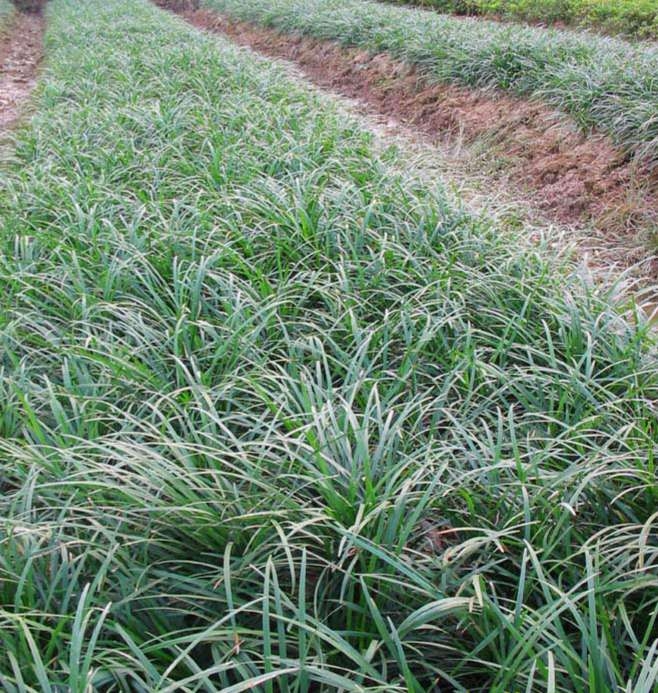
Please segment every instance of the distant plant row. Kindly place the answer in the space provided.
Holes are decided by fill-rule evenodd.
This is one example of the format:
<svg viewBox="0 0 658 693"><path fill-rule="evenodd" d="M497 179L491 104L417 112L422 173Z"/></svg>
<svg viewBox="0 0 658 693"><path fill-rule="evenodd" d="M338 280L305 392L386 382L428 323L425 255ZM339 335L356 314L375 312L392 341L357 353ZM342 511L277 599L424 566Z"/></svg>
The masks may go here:
<svg viewBox="0 0 658 693"><path fill-rule="evenodd" d="M561 23L583 27L589 27L611 33L618 33L641 38L658 38L658 0L417 0L416 4L458 14L499 16L504 18L519 19L536 22Z"/></svg>

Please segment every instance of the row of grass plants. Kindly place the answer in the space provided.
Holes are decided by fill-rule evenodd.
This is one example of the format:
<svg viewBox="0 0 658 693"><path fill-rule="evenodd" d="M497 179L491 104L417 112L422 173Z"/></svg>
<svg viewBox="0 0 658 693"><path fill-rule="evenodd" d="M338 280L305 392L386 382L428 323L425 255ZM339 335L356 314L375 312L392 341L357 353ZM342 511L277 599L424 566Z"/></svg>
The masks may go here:
<svg viewBox="0 0 658 693"><path fill-rule="evenodd" d="M114 691L398 692L654 691L658 681L658 486L655 467L658 367L652 335L640 316L628 321L604 291L591 289L541 245L529 248L517 231L467 209L352 121L326 97L314 93L274 64L196 30L143 0L53 0L47 7L46 62L31 121L19 134L0 191L0 686L6 693Z"/></svg>
<svg viewBox="0 0 658 693"><path fill-rule="evenodd" d="M457 14L494 16L509 20L519 20L546 23L563 23L576 27L593 29L613 34L624 34L630 38L653 39L658 38L658 0L415 0L411 4Z"/></svg>
<svg viewBox="0 0 658 693"><path fill-rule="evenodd" d="M376 52L388 52L397 58L419 66L430 80L506 91L543 100L569 115L585 130L595 128L610 135L616 144L655 167L658 161L658 46L633 44L622 40L553 29L450 16L409 7L399 7L366 0L202 0L202 4L241 20L259 23L282 31L332 40Z"/></svg>

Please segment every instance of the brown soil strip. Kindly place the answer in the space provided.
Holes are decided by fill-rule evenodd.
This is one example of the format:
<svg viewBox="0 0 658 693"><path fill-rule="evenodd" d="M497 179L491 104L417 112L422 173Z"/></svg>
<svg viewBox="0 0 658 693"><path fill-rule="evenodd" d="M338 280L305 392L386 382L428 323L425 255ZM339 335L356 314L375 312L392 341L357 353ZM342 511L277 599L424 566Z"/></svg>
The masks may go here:
<svg viewBox="0 0 658 693"><path fill-rule="evenodd" d="M39 12L18 12L15 17L8 31L0 45L0 134L15 126L23 112L24 103L35 86L38 67L42 57L44 22Z"/></svg>
<svg viewBox="0 0 658 693"><path fill-rule="evenodd" d="M370 110L410 127L432 141L464 141L489 151L487 166L500 170L531 197L536 206L552 220L569 224L592 222L614 237L641 229L646 230L658 225L658 173L644 170L612 145L609 139L601 134L583 135L575 125L543 104L489 91L468 89L452 85L432 84L414 67L382 54L373 55L365 51L341 46L334 42L283 34L271 29L229 19L209 10L191 9L188 0L159 0L158 4L178 12L195 27L222 33L240 45L247 46L265 55L295 62L311 82L364 103Z"/></svg>

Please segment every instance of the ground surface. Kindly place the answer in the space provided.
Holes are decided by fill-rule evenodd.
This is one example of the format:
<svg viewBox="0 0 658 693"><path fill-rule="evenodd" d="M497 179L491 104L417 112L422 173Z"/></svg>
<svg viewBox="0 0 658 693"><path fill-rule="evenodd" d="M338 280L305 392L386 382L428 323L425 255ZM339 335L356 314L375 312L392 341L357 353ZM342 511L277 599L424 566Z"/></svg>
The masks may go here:
<svg viewBox="0 0 658 693"><path fill-rule="evenodd" d="M42 57L43 49L42 45L44 22L40 13L21 13L16 14L8 30L7 38L0 46L0 132L14 126L22 114L26 100L36 83L37 69Z"/></svg>

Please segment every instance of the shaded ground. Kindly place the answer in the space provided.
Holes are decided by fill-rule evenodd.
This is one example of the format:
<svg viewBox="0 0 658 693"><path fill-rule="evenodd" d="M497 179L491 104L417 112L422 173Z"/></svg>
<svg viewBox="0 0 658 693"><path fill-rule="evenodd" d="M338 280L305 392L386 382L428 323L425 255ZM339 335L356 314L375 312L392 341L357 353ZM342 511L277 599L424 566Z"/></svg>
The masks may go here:
<svg viewBox="0 0 658 693"><path fill-rule="evenodd" d="M40 5L32 3L26 11L17 13L9 29L0 42L0 133L14 126L21 116L24 103L35 86L37 70L42 57L42 49L44 22L39 9Z"/></svg>
<svg viewBox="0 0 658 693"><path fill-rule="evenodd" d="M161 0L158 4L176 11L196 27L221 32L240 45L248 46L267 56L287 59L296 63L307 77L320 86L365 103L372 110L409 126L431 140L460 139L472 144L485 142L490 165L500 168L524 190L530 193L537 207L558 223L594 222L597 226L614 235L649 229L658 223L658 177L628 159L602 134L583 135L574 124L540 103L491 92L430 83L413 67L382 54L374 55L362 50L341 47L334 42L284 34L259 26L230 20L212 11L197 9L187 0Z"/></svg>

